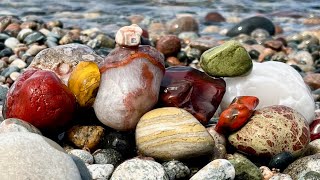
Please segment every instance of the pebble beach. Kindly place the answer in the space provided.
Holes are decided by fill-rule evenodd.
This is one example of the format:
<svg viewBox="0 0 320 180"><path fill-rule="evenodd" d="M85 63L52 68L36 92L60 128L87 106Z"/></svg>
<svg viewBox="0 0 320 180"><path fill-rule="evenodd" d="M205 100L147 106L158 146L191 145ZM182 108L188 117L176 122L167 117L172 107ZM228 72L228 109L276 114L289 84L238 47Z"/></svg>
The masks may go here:
<svg viewBox="0 0 320 180"><path fill-rule="evenodd" d="M289 0L281 2L262 0L220 1L200 0L117 1L80 0L63 2L30 0L26 1L0 1L0 106L2 110L0 129L0 180L32 179L91 180L154 180L307 180L320 179L320 2L308 0L304 1Z"/></svg>

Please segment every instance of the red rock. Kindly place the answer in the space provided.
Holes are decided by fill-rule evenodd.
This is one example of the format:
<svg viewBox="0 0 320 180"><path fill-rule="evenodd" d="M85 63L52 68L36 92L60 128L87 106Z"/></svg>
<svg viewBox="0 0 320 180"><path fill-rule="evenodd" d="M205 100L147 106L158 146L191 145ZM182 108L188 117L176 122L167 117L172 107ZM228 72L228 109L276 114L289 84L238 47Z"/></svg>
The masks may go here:
<svg viewBox="0 0 320 180"><path fill-rule="evenodd" d="M180 40L177 36L173 35L168 35L161 37L157 42L156 49L162 53L167 57L171 55L175 55L179 52L181 48L181 44Z"/></svg>
<svg viewBox="0 0 320 180"><path fill-rule="evenodd" d="M226 20L220 13L214 12L209 12L205 17L205 21L208 23L221 22L225 22Z"/></svg>
<svg viewBox="0 0 320 180"><path fill-rule="evenodd" d="M316 140L314 139L319 139L320 137L320 119L317 119L315 120L311 123L309 127L310 127L310 135L311 141Z"/></svg>
<svg viewBox="0 0 320 180"><path fill-rule="evenodd" d="M219 133L223 134L232 132L237 130L241 128L249 119L252 115L254 111L254 110L259 103L259 99L257 97L253 96L239 96L234 98L234 99L228 108L221 113L218 123L215 128L215 130Z"/></svg>
<svg viewBox="0 0 320 180"><path fill-rule="evenodd" d="M44 70L28 70L21 75L8 91L3 113L5 118L18 118L30 123L41 130L52 132L63 129L72 119L76 106L76 100L74 96L71 92L60 80L53 72Z"/></svg>
<svg viewBox="0 0 320 180"><path fill-rule="evenodd" d="M16 37L20 31L21 30L20 25L21 24L15 23L11 23L13 24L9 24L4 31L5 32L14 37Z"/></svg>
<svg viewBox="0 0 320 180"><path fill-rule="evenodd" d="M160 94L159 105L162 106L178 107L186 110L196 117L202 124L207 124L210 119L213 116L219 105L225 92L225 88L226 86L224 80L220 78L213 78L202 72L196 69L189 67L179 66L181 67L171 67L166 69L165 75L161 84L160 90Z"/></svg>

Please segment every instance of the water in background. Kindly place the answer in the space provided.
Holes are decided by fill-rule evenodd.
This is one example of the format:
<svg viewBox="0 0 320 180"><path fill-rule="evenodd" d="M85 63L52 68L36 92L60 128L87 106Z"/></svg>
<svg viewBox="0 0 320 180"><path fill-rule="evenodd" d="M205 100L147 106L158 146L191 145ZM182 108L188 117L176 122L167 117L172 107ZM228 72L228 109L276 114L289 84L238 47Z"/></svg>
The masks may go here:
<svg viewBox="0 0 320 180"><path fill-rule="evenodd" d="M240 18L244 18L259 14L267 15L277 24L284 28L285 33L299 32L310 27L303 25L301 17L307 17L320 16L320 0L237 0L117 0L113 1L109 0L21 0L2 0L0 3L0 15L15 15L24 18L41 17L44 21L55 19L61 20L65 26L77 26L83 28L89 28L96 27L108 32L110 27L128 25L129 21L127 17L134 14L140 14L145 16L145 21L161 21L165 22L173 18L178 14L188 13L193 14L198 18L201 24L206 13L212 11L218 12L227 18L233 17ZM227 28L233 25L230 23L222 23L218 25L225 28ZM203 24L199 29L203 29Z"/></svg>

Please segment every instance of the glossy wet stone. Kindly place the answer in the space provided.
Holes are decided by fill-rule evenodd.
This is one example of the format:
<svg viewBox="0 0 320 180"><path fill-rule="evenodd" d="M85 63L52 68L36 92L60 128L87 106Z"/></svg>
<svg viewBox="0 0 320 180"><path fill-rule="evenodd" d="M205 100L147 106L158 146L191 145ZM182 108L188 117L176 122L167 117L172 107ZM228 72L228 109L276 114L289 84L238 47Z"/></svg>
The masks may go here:
<svg viewBox="0 0 320 180"><path fill-rule="evenodd" d="M259 102L258 98L254 96L237 96L232 102L228 108L221 113L218 123L215 128L216 132L224 134L225 133L229 133L237 130L243 126L249 119L252 115L255 109Z"/></svg>
<svg viewBox="0 0 320 180"><path fill-rule="evenodd" d="M190 67L171 67L166 69L165 75L161 84L159 99L161 106L172 106L182 108L186 110L196 117L202 124L206 124L209 120L214 114L218 107L225 92L225 83L223 79L217 78L213 78L200 71Z"/></svg>
<svg viewBox="0 0 320 180"><path fill-rule="evenodd" d="M320 139L320 119L317 119L313 121L310 125L310 137L311 141L315 140L316 139Z"/></svg>
<svg viewBox="0 0 320 180"><path fill-rule="evenodd" d="M269 163L268 167L272 169L273 168L280 169L281 171L283 170L290 164L294 161L294 158L291 153L287 152L282 152L278 154L273 157L272 158Z"/></svg>
<svg viewBox="0 0 320 180"><path fill-rule="evenodd" d="M255 16L243 20L238 24L237 24L232 28L228 31L226 35L231 37L236 36L243 33L244 34L248 34L249 36L251 32L258 28L267 30L268 31L270 35L274 35L275 31L275 27L273 23L268 19L264 17L260 16Z"/></svg>

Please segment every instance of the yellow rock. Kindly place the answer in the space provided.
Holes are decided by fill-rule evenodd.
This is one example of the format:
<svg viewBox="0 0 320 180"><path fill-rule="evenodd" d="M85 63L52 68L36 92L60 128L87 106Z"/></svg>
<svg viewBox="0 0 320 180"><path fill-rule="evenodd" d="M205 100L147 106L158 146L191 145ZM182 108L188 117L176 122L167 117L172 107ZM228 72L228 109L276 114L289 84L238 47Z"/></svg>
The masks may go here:
<svg viewBox="0 0 320 180"><path fill-rule="evenodd" d="M96 94L97 91L100 83L100 74L99 69L96 63L92 62L89 62L81 61L75 68L71 74L69 79L68 82L68 86L69 88L73 93L76 97L77 101L81 107L91 107L94 102Z"/></svg>
<svg viewBox="0 0 320 180"><path fill-rule="evenodd" d="M194 117L188 112L182 109L173 107L167 107L165 108L161 108L150 111L143 116L141 118L137 125L136 132L136 139L137 147L140 153L146 156L149 156L161 160L186 159L194 157L213 153L215 144L214 140L203 125Z"/></svg>

